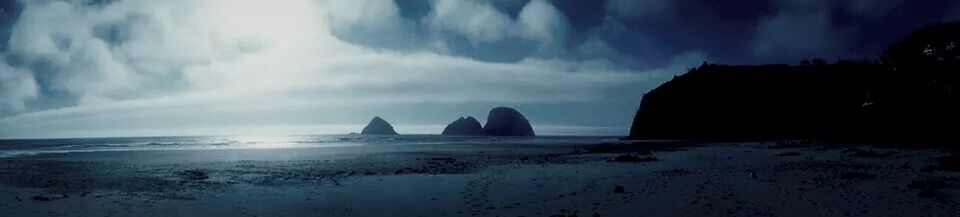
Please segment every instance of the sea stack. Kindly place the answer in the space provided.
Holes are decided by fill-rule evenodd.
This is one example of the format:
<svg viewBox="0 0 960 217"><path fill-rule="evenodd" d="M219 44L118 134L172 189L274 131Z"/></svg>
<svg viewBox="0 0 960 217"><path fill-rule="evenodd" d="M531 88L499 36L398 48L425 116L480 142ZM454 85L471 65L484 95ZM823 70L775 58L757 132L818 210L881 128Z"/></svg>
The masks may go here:
<svg viewBox="0 0 960 217"><path fill-rule="evenodd" d="M455 121L446 126L442 132L442 135L454 135L475 136L479 136L486 135L485 131L481 125L478 120L471 116L466 117L468 118L461 117Z"/></svg>
<svg viewBox="0 0 960 217"><path fill-rule="evenodd" d="M491 110L488 115L486 124L483 128L487 135L492 136L535 136L533 129L528 120L519 112L513 108L505 107L496 107Z"/></svg>
<svg viewBox="0 0 960 217"><path fill-rule="evenodd" d="M398 135L392 126L388 122L377 116L372 119L368 124L361 132L361 135Z"/></svg>

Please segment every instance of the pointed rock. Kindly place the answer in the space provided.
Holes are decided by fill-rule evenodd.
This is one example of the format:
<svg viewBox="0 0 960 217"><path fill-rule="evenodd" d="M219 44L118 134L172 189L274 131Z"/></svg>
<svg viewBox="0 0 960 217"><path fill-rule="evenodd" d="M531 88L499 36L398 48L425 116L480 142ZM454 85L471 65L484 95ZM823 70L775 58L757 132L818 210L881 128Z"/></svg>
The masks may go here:
<svg viewBox="0 0 960 217"><path fill-rule="evenodd" d="M486 124L483 129L486 131L487 135L494 136L535 136L533 129L528 120L519 112L513 108L505 107L498 107L492 109L488 115Z"/></svg>
<svg viewBox="0 0 960 217"><path fill-rule="evenodd" d="M361 132L361 135L398 135L392 126L388 122L377 116L372 119L368 124Z"/></svg>
<svg viewBox="0 0 960 217"><path fill-rule="evenodd" d="M481 136L486 134L478 120L469 115L467 118L460 117L460 118L446 126L443 131L441 135L458 135L477 136Z"/></svg>

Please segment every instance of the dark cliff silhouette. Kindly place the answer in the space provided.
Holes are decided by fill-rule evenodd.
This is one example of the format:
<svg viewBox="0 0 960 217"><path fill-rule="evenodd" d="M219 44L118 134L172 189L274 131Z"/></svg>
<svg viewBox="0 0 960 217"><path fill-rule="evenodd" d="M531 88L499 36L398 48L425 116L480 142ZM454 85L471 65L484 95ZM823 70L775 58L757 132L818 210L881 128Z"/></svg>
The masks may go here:
<svg viewBox="0 0 960 217"><path fill-rule="evenodd" d="M487 135L492 136L535 136L533 129L528 120L519 112L513 108L505 107L495 107L489 113L486 123L483 128Z"/></svg>
<svg viewBox="0 0 960 217"><path fill-rule="evenodd" d="M486 133L478 120L471 116L466 117L468 118L461 117L453 122L447 125L442 132L441 135L458 135L475 136L479 136L486 135Z"/></svg>
<svg viewBox="0 0 960 217"><path fill-rule="evenodd" d="M915 141L956 142L960 136L957 125L960 101L956 92L957 75L960 71L960 24L948 23L928 27L917 31L892 45L877 61L840 61L830 64L818 59L804 61L799 65L726 66L706 63L655 88L643 96L628 138L635 139L784 139L803 138L849 140L877 142Z"/></svg>
<svg viewBox="0 0 960 217"><path fill-rule="evenodd" d="M398 135L392 126L386 121L378 116L376 116L369 122L367 126L362 129L361 134L363 135Z"/></svg>

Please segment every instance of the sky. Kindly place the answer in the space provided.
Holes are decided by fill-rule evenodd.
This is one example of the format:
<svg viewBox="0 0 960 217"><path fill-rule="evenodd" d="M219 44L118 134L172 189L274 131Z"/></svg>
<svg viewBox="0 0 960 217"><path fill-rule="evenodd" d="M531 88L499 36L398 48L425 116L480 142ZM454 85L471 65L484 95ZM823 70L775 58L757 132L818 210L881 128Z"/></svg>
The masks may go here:
<svg viewBox="0 0 960 217"><path fill-rule="evenodd" d="M604 1L546 0L341 0L331 1L289 0L267 1L239 0L6 0L0 1L0 138L38 138L187 135L333 134L357 132L375 115L390 121L400 134L438 134L446 124L462 116L475 116L483 122L489 109L501 105L517 108L530 120L539 135L626 135L643 93L703 62L726 64L796 63L806 58L841 59L873 59L889 44L919 27L960 18L960 1L853 0L843 1L769 0L608 0Z"/></svg>

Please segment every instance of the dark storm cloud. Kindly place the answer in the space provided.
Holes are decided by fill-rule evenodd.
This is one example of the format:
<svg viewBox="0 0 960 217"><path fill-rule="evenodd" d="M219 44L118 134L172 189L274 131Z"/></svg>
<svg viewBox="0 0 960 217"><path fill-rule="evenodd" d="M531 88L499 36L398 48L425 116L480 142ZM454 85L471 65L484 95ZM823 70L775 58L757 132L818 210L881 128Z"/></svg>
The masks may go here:
<svg viewBox="0 0 960 217"><path fill-rule="evenodd" d="M435 29L429 25L430 14L435 13L437 1L420 0L416 1L396 1L400 16L405 22L412 23L397 38L413 37L419 39L418 46L410 46L410 41L405 41L404 46L422 48L430 44L437 45L441 43L451 54L491 61L516 61L531 56L554 56L577 59L604 58L625 66L636 68L655 67L670 60L673 55L695 50L706 52L714 61L732 63L792 62L807 58L866 58L877 55L883 47L912 30L921 26L956 17L955 1L944 0L924 1L884 0L820 1L796 0L751 0L734 2L710 0L646 1L623 0L581 1L560 0L547 2L564 15L569 30L563 36L565 40L560 47L562 54L538 52L535 42L521 37L489 37L479 43L468 36ZM477 1L477 5L489 6L506 18L516 20L523 8L530 1ZM390 43L379 41L365 44L377 47L398 48ZM462 8L474 10L477 6Z"/></svg>
<svg viewBox="0 0 960 217"><path fill-rule="evenodd" d="M19 14L20 10L19 6L17 5L15 1L0 1L0 50L5 50L7 46L7 42L11 33L11 25L15 22L16 18Z"/></svg>

